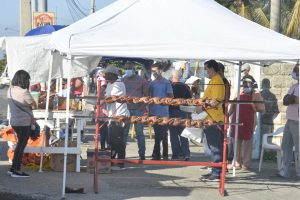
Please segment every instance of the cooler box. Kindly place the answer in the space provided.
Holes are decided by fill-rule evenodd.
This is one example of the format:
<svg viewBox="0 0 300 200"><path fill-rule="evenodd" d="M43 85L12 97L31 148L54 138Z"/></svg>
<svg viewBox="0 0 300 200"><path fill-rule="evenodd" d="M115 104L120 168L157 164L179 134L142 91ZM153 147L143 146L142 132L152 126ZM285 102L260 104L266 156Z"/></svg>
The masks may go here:
<svg viewBox="0 0 300 200"><path fill-rule="evenodd" d="M98 173L103 173L103 174L107 173L111 173L111 160L110 162L111 156L111 152L107 150L100 150L98 153L98 159L100 158L105 159L109 159L109 161L98 161ZM94 160L95 150L93 149L88 149L87 152L87 172L92 173L94 173Z"/></svg>

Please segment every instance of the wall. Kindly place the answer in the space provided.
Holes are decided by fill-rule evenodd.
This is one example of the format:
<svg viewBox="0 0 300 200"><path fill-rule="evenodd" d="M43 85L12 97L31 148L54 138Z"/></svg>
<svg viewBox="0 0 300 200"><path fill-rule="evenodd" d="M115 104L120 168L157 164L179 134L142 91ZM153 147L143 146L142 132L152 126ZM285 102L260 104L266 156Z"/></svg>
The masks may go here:
<svg viewBox="0 0 300 200"><path fill-rule="evenodd" d="M290 75L294 66L293 64L279 63L275 63L268 67L259 67L251 65L251 69L250 74L255 78L259 85L261 93L265 101L266 111L262 115L262 125L261 130L262 134L270 132L273 132L273 130L285 124L286 120L285 116L286 106L283 106L282 101L283 96L286 94L290 86L297 82L292 79ZM231 64L224 63L225 65L225 74L229 81L230 80L232 84L231 91L231 100L236 94L236 90L235 83L236 85L235 77L235 73L238 67ZM260 74L260 79L255 72L256 69Z"/></svg>
<svg viewBox="0 0 300 200"><path fill-rule="evenodd" d="M283 96L286 94L290 86L297 82L292 79L290 75L294 66L291 64L275 63L268 67L262 67L251 65L251 69L250 73L257 81L258 85L265 102L266 111L260 115L261 126L255 132L253 138L253 154L252 152L253 159L258 159L260 153L261 139L263 134L272 132L279 127L284 126L286 119L286 106L283 106L282 101ZM237 74L238 67L224 62L225 66L225 74L227 78L232 83L231 90L231 100L236 96Z"/></svg>
<svg viewBox="0 0 300 200"><path fill-rule="evenodd" d="M269 67L261 68L261 73L262 95L266 101L266 112L262 114L262 125L261 130L262 134L270 132L279 127L284 125L286 121L286 106L283 106L282 101L283 96L286 94L290 86L297 82L292 79L290 75L294 66L294 65L290 64L276 63Z"/></svg>

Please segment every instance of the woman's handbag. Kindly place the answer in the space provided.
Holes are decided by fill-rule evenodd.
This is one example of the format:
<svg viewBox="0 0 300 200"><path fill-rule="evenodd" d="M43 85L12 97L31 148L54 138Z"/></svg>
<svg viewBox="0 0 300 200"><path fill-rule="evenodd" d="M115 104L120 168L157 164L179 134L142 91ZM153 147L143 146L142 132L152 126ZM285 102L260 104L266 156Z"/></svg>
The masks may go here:
<svg viewBox="0 0 300 200"><path fill-rule="evenodd" d="M293 94L286 94L283 98L283 105L287 106L291 104L294 104L296 100L297 96L294 95L295 87L292 93Z"/></svg>
<svg viewBox="0 0 300 200"><path fill-rule="evenodd" d="M17 107L21 110L29 115L31 119L31 126L30 137L33 141L37 139L40 135L40 127L34 118L33 115L32 115L21 107L16 104L14 99L12 97L11 92L11 88L10 90L10 96L12 100L12 101L16 107Z"/></svg>
<svg viewBox="0 0 300 200"><path fill-rule="evenodd" d="M32 122L31 126L30 137L33 141L39 138L40 134L40 127L38 123L37 124L36 120L32 120L35 122Z"/></svg>

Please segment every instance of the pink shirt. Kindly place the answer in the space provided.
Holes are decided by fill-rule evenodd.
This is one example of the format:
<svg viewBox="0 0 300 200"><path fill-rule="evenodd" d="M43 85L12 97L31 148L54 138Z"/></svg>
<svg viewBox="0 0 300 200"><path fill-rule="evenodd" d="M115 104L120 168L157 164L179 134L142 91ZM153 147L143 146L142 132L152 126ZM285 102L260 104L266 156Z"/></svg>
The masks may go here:
<svg viewBox="0 0 300 200"><path fill-rule="evenodd" d="M286 118L289 120L299 121L299 104L290 104L292 105L288 105L286 112ZM289 90L288 93L290 94L294 93L293 94L299 98L299 85L298 83L293 85L292 85Z"/></svg>

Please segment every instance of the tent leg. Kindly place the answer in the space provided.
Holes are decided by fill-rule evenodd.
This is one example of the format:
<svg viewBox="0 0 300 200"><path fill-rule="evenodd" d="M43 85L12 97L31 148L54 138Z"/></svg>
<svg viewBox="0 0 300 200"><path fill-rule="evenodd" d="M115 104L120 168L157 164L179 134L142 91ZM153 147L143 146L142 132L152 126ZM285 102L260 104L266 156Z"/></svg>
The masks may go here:
<svg viewBox="0 0 300 200"><path fill-rule="evenodd" d="M237 104L236 107L236 115L235 124L236 122L235 129L234 150L233 167L233 175L235 178L236 170L236 155L237 149L238 133L238 124L239 118L240 104ZM237 86L238 84L237 91L237 101L241 100L240 99L240 88L241 72L241 68L243 64L242 62L239 62L239 68L238 73Z"/></svg>
<svg viewBox="0 0 300 200"><path fill-rule="evenodd" d="M221 196L224 196L225 194L225 181L227 166L227 133L229 121L228 112L228 101L230 97L227 95L229 95L227 92L230 87L230 85L225 85L225 109L224 124L223 135L224 133L223 146L223 155L222 168L220 180L219 187L219 192Z"/></svg>
<svg viewBox="0 0 300 200"><path fill-rule="evenodd" d="M66 107L66 127L65 134L64 151L64 160L63 173L63 177L62 194L62 198L65 198L65 194L66 180L66 176L67 154L68 143L69 131L69 119L70 101L70 87L71 79L72 78L68 77L67 82L67 92ZM68 61L69 73L71 70L72 66L71 61L71 57Z"/></svg>
<svg viewBox="0 0 300 200"><path fill-rule="evenodd" d="M52 70L52 62L51 60L50 69L49 67L48 82L47 94L46 101L46 110L45 121L44 130L45 134L42 142L42 147L45 147L46 141L46 126L48 118L49 107L50 91L51 80ZM39 172L42 172L43 161L43 157L44 155L42 151L40 154L40 161ZM53 53L51 53L51 54L53 58Z"/></svg>
<svg viewBox="0 0 300 200"><path fill-rule="evenodd" d="M100 103L101 93L101 81L99 80L97 80L98 84L97 85L97 99L96 116L96 124L95 137L94 135L95 140L95 144L94 169L94 192L97 193L98 193L98 161L99 143L99 134L101 134L99 129L100 127L100 122L99 118L101 113L101 107Z"/></svg>

